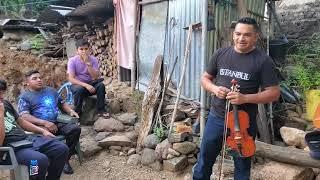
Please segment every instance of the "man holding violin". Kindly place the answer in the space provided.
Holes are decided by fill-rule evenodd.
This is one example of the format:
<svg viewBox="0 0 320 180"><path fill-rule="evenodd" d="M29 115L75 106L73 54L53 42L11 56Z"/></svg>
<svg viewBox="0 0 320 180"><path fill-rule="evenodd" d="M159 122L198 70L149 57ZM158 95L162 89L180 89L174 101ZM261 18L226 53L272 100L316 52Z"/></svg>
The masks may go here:
<svg viewBox="0 0 320 180"><path fill-rule="evenodd" d="M249 118L249 124L248 133L251 137L255 138L257 131L256 119L257 109L257 104L261 103L263 104L275 101L279 98L280 92L278 79L275 71L275 67L271 58L264 52L256 48L256 44L259 34L259 28L254 18L245 17L239 20L236 24L233 34L233 38L234 46L218 49L211 58L208 67L201 78L201 83L204 89L213 95L212 100L212 104L205 128L198 161L193 170L193 180L209 180L212 173L212 167L223 146L224 127L226 108L226 104L227 100L231 105L237 105L237 108L247 113ZM234 180L250 180L251 157L235 156L234 161L235 170L234 171ZM230 91L231 82L234 78L238 83L240 91ZM259 92L259 87L262 90Z"/></svg>

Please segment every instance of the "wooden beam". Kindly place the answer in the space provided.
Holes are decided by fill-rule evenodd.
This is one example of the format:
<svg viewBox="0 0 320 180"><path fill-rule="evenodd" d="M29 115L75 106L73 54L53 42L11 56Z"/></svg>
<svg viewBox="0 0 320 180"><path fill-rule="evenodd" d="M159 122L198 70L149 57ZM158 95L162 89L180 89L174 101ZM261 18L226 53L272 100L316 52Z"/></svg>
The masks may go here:
<svg viewBox="0 0 320 180"><path fill-rule="evenodd" d="M137 3L140 5L145 5L150 4L157 3L165 1L169 1L167 0L151 0L147 1L141 1Z"/></svg>
<svg viewBox="0 0 320 180"><path fill-rule="evenodd" d="M291 164L304 167L308 167L319 168L320 166L320 161L315 159L311 158L308 151L306 151L299 149L291 147L285 147L277 146L265 143L258 141L256 141L256 151L255 155L267 158L275 161L280 162Z"/></svg>

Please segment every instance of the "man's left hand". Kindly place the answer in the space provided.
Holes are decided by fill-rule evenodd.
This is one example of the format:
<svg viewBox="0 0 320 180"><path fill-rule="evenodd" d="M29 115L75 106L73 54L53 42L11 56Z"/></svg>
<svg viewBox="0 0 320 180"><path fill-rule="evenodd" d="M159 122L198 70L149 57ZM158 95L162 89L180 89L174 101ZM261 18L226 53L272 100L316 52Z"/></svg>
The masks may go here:
<svg viewBox="0 0 320 180"><path fill-rule="evenodd" d="M78 112L77 114L74 110L71 110L70 112L70 116L74 117L79 118Z"/></svg>
<svg viewBox="0 0 320 180"><path fill-rule="evenodd" d="M247 103L246 97L245 95L240 93L241 92L229 92L226 97L226 99L228 99L232 105L233 104L238 105Z"/></svg>

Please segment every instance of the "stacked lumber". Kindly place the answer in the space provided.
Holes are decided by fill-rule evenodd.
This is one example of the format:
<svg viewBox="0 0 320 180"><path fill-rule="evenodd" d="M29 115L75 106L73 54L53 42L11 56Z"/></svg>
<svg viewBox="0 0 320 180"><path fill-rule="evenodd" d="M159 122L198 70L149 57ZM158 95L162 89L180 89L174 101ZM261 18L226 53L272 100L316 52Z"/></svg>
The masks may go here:
<svg viewBox="0 0 320 180"><path fill-rule="evenodd" d="M94 31L95 31L95 35L92 35L88 37L88 41L90 44L92 49L93 55L97 57L99 61L100 67L100 71L104 76L111 77L114 79L117 79L118 73L117 67L116 52L116 45L114 42L114 23L113 18L111 18L101 27L96 27Z"/></svg>

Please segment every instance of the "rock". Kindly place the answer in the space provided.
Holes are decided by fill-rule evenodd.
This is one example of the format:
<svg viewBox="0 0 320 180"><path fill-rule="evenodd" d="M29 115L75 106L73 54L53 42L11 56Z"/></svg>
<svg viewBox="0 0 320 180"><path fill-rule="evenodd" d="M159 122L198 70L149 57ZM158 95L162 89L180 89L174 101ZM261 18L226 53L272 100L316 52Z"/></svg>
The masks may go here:
<svg viewBox="0 0 320 180"><path fill-rule="evenodd" d="M287 110L287 115L289 118L294 117L299 117L299 114L296 112L291 110Z"/></svg>
<svg viewBox="0 0 320 180"><path fill-rule="evenodd" d="M282 138L286 144L290 146L294 146L302 149L306 147L307 146L304 139L306 133L303 131L298 129L286 127L284 126L280 128L280 133Z"/></svg>
<svg viewBox="0 0 320 180"><path fill-rule="evenodd" d="M111 163L110 161L106 160L102 163L102 166L105 168L109 168Z"/></svg>
<svg viewBox="0 0 320 180"><path fill-rule="evenodd" d="M185 119L186 117L185 113L181 112L182 111L177 110L177 113L174 121L176 122L177 121L181 121ZM168 124L170 124L172 119L172 114L164 118L164 121Z"/></svg>
<svg viewBox="0 0 320 180"><path fill-rule="evenodd" d="M122 103L122 110L125 112L129 112L133 113L136 112L137 108L137 106L132 100L130 97L125 98L125 96Z"/></svg>
<svg viewBox="0 0 320 180"><path fill-rule="evenodd" d="M125 156L127 155L123 152L121 152L120 151L119 156Z"/></svg>
<svg viewBox="0 0 320 180"><path fill-rule="evenodd" d="M135 113L123 113L125 114L121 114L117 116L117 119L125 125L130 125L130 126L134 125L137 119L137 114Z"/></svg>
<svg viewBox="0 0 320 180"><path fill-rule="evenodd" d="M168 154L168 149L171 148L172 148L172 145L173 144L169 143L168 139L166 139L157 145L155 150L157 157L157 159L161 160L162 159L166 159Z"/></svg>
<svg viewBox="0 0 320 180"><path fill-rule="evenodd" d="M102 147L117 146L131 146L132 143L130 139L125 136L117 135L113 135L115 136L111 136L104 139L98 142L98 145Z"/></svg>
<svg viewBox="0 0 320 180"><path fill-rule="evenodd" d="M137 122L136 124L135 122L134 129L137 133L138 132L140 131L140 126L141 128L142 124L141 122Z"/></svg>
<svg viewBox="0 0 320 180"><path fill-rule="evenodd" d="M314 180L320 180L320 175L317 175L316 179Z"/></svg>
<svg viewBox="0 0 320 180"><path fill-rule="evenodd" d="M130 147L124 146L126 147L122 147L122 152L128 153L127 152L132 148Z"/></svg>
<svg viewBox="0 0 320 180"><path fill-rule="evenodd" d="M135 131L128 131L130 132L125 132L124 135L133 141L136 141L138 137L138 133Z"/></svg>
<svg viewBox="0 0 320 180"><path fill-rule="evenodd" d="M111 153L114 157L115 156L119 155L119 151L113 149L111 150L110 151L110 155Z"/></svg>
<svg viewBox="0 0 320 180"><path fill-rule="evenodd" d="M171 148L168 148L168 153L174 156L180 156L180 153Z"/></svg>
<svg viewBox="0 0 320 180"><path fill-rule="evenodd" d="M30 43L31 42L25 41L19 45L20 49L24 51L30 50L32 47Z"/></svg>
<svg viewBox="0 0 320 180"><path fill-rule="evenodd" d="M131 148L128 152L128 156L129 156L136 153L136 149L135 148Z"/></svg>
<svg viewBox="0 0 320 180"><path fill-rule="evenodd" d="M171 143L175 143L182 142L186 141L189 136L189 133L185 132L179 133L174 132L173 134L172 132L168 138L168 141Z"/></svg>
<svg viewBox="0 0 320 180"><path fill-rule="evenodd" d="M83 150L83 154L85 157L89 157L93 155L103 149L101 148L103 147L98 146L98 144L93 137L89 136L87 136L83 138L80 138L80 145L82 152Z"/></svg>
<svg viewBox="0 0 320 180"><path fill-rule="evenodd" d="M314 173L312 169L313 168L308 168L285 164L272 161L262 166L262 168L257 171L256 171L252 174L253 179L259 179L278 180L282 179L285 180L310 180L314 178Z"/></svg>
<svg viewBox="0 0 320 180"><path fill-rule="evenodd" d="M158 137L154 134L151 134L149 135L144 139L142 145L143 143L143 147L153 149L155 149L158 143L160 143L160 141Z"/></svg>
<svg viewBox="0 0 320 180"><path fill-rule="evenodd" d="M95 115L96 117L96 104L97 100L96 96L90 96L85 98L84 97L83 104L82 113L79 120L82 125L90 125L94 124L95 120L96 120Z"/></svg>
<svg viewBox="0 0 320 180"><path fill-rule="evenodd" d="M197 161L198 160L194 157L190 157L192 158L188 158L188 164L191 164L192 165L196 163Z"/></svg>
<svg viewBox="0 0 320 180"><path fill-rule="evenodd" d="M109 132L100 132L95 136L95 140L98 141L102 140L107 137L111 135L113 133Z"/></svg>
<svg viewBox="0 0 320 180"><path fill-rule="evenodd" d="M121 151L122 147L120 146L110 146L109 148L110 150L114 150Z"/></svg>
<svg viewBox="0 0 320 180"><path fill-rule="evenodd" d="M121 108L119 100L115 99L113 99L109 101L108 105L110 112L111 113L113 114L117 114L121 112Z"/></svg>
<svg viewBox="0 0 320 180"><path fill-rule="evenodd" d="M135 166L141 163L141 156L138 154L134 154L130 156L129 157L127 161L127 164L134 166Z"/></svg>
<svg viewBox="0 0 320 180"><path fill-rule="evenodd" d="M94 124L94 129L99 132L104 131L112 132L119 131L123 131L124 129L124 125L120 122L116 120L113 118L106 119L101 117L101 118L98 119Z"/></svg>
<svg viewBox="0 0 320 180"><path fill-rule="evenodd" d="M190 118L188 118L182 121L182 122L188 126L191 126L192 124L192 119Z"/></svg>
<svg viewBox="0 0 320 180"><path fill-rule="evenodd" d="M177 151L181 153L186 155L192 152L194 152L195 148L196 150L196 145L194 143L190 142L185 141L187 142L178 143L174 143L172 148Z"/></svg>
<svg viewBox="0 0 320 180"><path fill-rule="evenodd" d="M157 171L161 171L163 168L163 166L161 162L157 161L156 161L150 165L148 166L150 167L154 170Z"/></svg>
<svg viewBox="0 0 320 180"><path fill-rule="evenodd" d="M175 172L183 170L188 164L188 161L186 156L185 155L181 155L183 156L173 158L173 159L168 160L164 160L163 163L163 169L168 171Z"/></svg>
<svg viewBox="0 0 320 180"><path fill-rule="evenodd" d="M155 162L156 160L156 154L154 150L152 149L145 148L142 152L141 161L142 164L145 165L149 165Z"/></svg>
<svg viewBox="0 0 320 180"><path fill-rule="evenodd" d="M168 159L167 160L175 158L177 156L171 155L173 154L168 154L166 158L162 158L164 159Z"/></svg>
<svg viewBox="0 0 320 180"><path fill-rule="evenodd" d="M188 154L187 157L190 158L194 157L194 154L192 153L190 154Z"/></svg>
<svg viewBox="0 0 320 180"><path fill-rule="evenodd" d="M90 135L96 132L94 130L92 127L93 126L81 126L81 132L80 137L84 137L88 135Z"/></svg>

